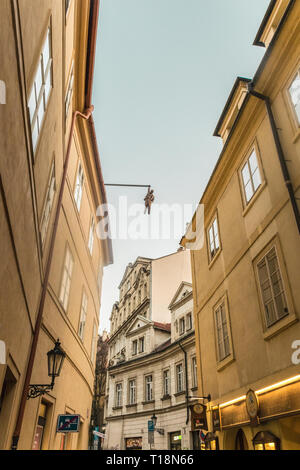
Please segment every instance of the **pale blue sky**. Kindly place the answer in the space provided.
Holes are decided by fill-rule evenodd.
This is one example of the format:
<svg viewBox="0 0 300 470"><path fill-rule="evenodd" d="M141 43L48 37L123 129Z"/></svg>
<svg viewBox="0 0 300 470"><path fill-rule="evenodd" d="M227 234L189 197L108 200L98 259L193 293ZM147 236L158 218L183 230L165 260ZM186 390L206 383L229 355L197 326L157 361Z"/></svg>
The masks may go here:
<svg viewBox="0 0 300 470"><path fill-rule="evenodd" d="M151 184L155 190L157 203L191 203L196 205L204 190L222 148L220 140L212 135L237 75L252 78L265 51L252 45L255 36L270 0L101 0L94 87L95 122L104 180L111 183ZM135 261L136 256L159 257L177 250L179 241L128 241L113 241L114 265L105 269L100 324L100 329L109 329L109 318L112 306L118 295L118 286L127 263ZM130 202L142 202L145 194L142 189L107 188L108 203L116 204L118 196L127 195Z"/></svg>

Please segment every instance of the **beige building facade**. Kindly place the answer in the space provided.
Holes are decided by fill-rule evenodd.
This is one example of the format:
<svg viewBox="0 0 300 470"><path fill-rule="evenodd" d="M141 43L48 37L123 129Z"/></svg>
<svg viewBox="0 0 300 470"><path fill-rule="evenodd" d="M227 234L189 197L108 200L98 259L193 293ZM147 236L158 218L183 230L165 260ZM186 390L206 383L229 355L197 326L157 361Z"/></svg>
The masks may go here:
<svg viewBox="0 0 300 470"><path fill-rule="evenodd" d="M2 0L0 4L0 17L1 79L5 86L5 104L0 105L1 130L0 187L1 249L0 288L0 339L5 346L5 359L0 366L0 449L11 449L13 441L17 449L87 449L93 389L103 267L112 262L111 244L106 241L100 241L96 235L96 208L106 200L93 121L91 103L96 33L99 7L99 1L62 0ZM53 389L39 397L26 400L30 384L48 384L47 351L52 350L58 337L66 355L61 372ZM58 414L80 414L79 433L67 435L55 432Z"/></svg>
<svg viewBox="0 0 300 470"><path fill-rule="evenodd" d="M197 393L197 379L194 328L192 316L193 305L189 252L181 251L154 261L140 257L127 267L120 285L120 301L113 306L111 318L112 329L109 344L110 348L107 387L107 399L105 416L106 422L106 438L103 443L106 449L144 449L187 449L200 447L199 432L192 432L192 424L190 408L196 401L187 397ZM160 430L154 432L154 439L151 445L148 439L148 422L154 414L157 418L156 427ZM161 293L164 299L156 297ZM130 306L133 310L125 310ZM187 276L183 281L182 275Z"/></svg>
<svg viewBox="0 0 300 470"><path fill-rule="evenodd" d="M207 448L263 450L288 449L300 449L300 328L299 324L300 306L299 276L300 272L300 220L299 216L300 176L300 5L298 1L276 0L271 2L259 30L254 44L266 48L266 53L253 80L242 78L237 79L215 131L215 135L223 139L223 150L200 202L205 207L205 241L203 249L191 252L194 300L194 314L198 368L198 385L200 394L212 394L212 400L208 408L209 433L207 437ZM188 232L182 243L189 239Z"/></svg>

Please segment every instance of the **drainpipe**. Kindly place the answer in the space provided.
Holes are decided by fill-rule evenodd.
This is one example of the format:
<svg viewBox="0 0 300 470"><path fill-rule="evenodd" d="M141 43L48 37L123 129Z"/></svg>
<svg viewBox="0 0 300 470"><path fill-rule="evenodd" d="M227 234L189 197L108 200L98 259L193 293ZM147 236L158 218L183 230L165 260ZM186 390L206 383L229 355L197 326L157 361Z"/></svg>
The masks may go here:
<svg viewBox="0 0 300 470"><path fill-rule="evenodd" d="M188 370L187 357L187 353L185 349L183 347L180 341L179 344L179 345L182 350L184 354L185 360L185 375L186 393L186 399L187 413L186 424L190 423L189 422L189 396L188 389L189 391L188 376Z"/></svg>
<svg viewBox="0 0 300 470"><path fill-rule="evenodd" d="M266 107L270 122L273 135L282 172L283 176L288 192L295 218L299 233L300 235L300 217L299 210L296 199L292 184L290 177L289 172L283 150L280 141L278 131L272 109L271 102L269 97L255 91L253 81L248 84L248 93L253 96L265 102Z"/></svg>
<svg viewBox="0 0 300 470"><path fill-rule="evenodd" d="M41 327L46 295L54 249L58 225L66 179L67 172L70 155L73 134L77 117L81 117L87 121L91 116L95 107L91 106L82 113L76 110L73 115L70 133L68 141L67 149L63 171L62 180L59 193L53 229L52 231L49 250L46 265L44 278L38 312L35 326L33 339L28 363L23 388L21 400L19 407L18 415L14 433L13 436L11 450L17 450L21 430L25 409L30 382L37 348L38 339Z"/></svg>

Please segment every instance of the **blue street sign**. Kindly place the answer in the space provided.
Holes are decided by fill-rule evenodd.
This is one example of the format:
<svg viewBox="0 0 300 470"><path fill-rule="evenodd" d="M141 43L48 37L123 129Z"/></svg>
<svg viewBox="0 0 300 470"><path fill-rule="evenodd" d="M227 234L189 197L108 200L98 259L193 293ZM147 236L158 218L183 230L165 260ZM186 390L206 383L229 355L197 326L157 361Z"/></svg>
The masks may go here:
<svg viewBox="0 0 300 470"><path fill-rule="evenodd" d="M79 432L80 420L80 415L77 415L67 414L65 415L58 415L57 430L58 433Z"/></svg>
<svg viewBox="0 0 300 470"><path fill-rule="evenodd" d="M148 430L149 432L153 431L152 432L154 431L154 426L155 428L154 423L154 421L153 420L149 420L148 423Z"/></svg>

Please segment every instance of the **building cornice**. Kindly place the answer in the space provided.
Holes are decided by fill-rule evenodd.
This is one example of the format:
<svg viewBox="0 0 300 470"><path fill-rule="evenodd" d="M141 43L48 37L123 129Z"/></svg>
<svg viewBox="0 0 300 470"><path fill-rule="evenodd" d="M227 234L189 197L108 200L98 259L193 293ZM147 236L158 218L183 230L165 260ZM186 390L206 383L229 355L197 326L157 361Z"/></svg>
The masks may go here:
<svg viewBox="0 0 300 470"><path fill-rule="evenodd" d="M186 346L192 346L195 342L195 334L194 330L188 334L179 338L179 339L172 343L163 350L155 350L150 353L146 355L129 360L108 368L108 372L111 372L115 374L123 372L128 368L129 369L135 368L138 363L138 367L142 367L145 364L149 364L149 359L153 359L155 362L162 359L163 356L167 356L174 353L174 349L181 351L179 344L180 343Z"/></svg>

